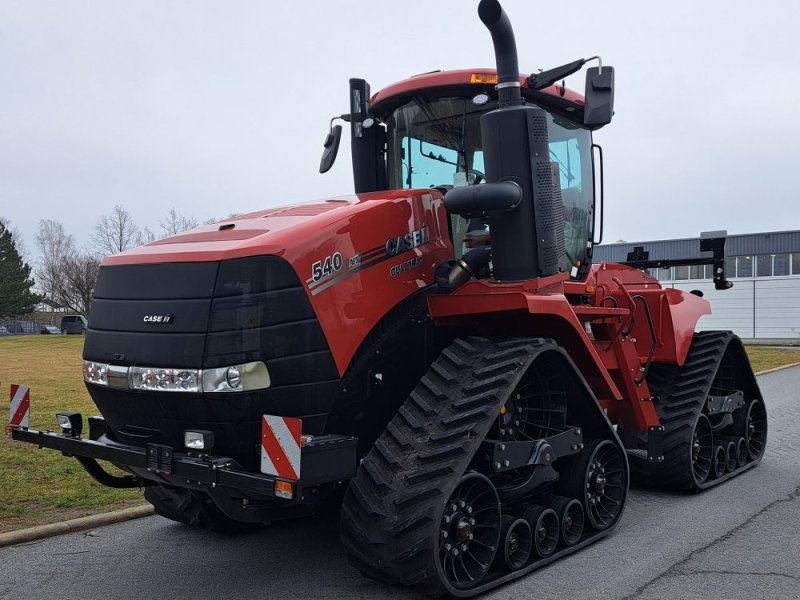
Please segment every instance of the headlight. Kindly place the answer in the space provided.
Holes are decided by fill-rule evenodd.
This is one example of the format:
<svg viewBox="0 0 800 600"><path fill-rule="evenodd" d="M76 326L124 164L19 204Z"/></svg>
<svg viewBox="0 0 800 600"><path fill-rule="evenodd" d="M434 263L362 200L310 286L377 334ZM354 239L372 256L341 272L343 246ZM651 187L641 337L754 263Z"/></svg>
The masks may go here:
<svg viewBox="0 0 800 600"><path fill-rule="evenodd" d="M107 374L108 364L99 363L83 360L83 372L84 380L88 382L100 385L107 385Z"/></svg>
<svg viewBox="0 0 800 600"><path fill-rule="evenodd" d="M242 392L269 388L271 384L270 376L266 364L260 361L211 369L199 369L131 366L127 367L84 360L83 367L84 380L88 383L122 389L174 392Z"/></svg>
<svg viewBox="0 0 800 600"><path fill-rule="evenodd" d="M262 362L257 361L239 365L204 370L202 374L202 387L204 392L238 392L270 388L271 383L269 373L266 365Z"/></svg>
<svg viewBox="0 0 800 600"><path fill-rule="evenodd" d="M201 392L200 383L201 371L196 369L182 369L139 367L133 366L129 368L128 380L130 389L138 390L167 391Z"/></svg>

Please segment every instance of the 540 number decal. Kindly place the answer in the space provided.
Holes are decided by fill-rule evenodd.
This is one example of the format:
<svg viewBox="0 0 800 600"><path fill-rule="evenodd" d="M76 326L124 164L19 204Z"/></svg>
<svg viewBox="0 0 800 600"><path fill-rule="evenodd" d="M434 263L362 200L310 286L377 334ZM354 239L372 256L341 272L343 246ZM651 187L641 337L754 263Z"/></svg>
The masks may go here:
<svg viewBox="0 0 800 600"><path fill-rule="evenodd" d="M342 269L343 261L341 253L338 252L326 257L322 260L314 262L311 269L311 277L310 281L313 283L320 281L329 277Z"/></svg>

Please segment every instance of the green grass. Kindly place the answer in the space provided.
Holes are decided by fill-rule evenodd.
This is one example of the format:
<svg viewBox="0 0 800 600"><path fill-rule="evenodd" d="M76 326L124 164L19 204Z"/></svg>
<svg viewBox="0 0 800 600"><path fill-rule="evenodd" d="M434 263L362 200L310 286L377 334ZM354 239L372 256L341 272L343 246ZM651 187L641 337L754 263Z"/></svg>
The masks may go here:
<svg viewBox="0 0 800 600"><path fill-rule="evenodd" d="M115 490L102 486L89 477L76 461L51 450L39 450L33 445L14 442L0 435L0 533L144 503L139 490ZM98 413L83 384L81 370L81 353L83 338L79 336L22 336L0 338L0 395L4 412L8 410L9 383L27 384L31 389L31 428L58 430L54 414L60 410L76 410L87 416ZM800 350L747 347L754 369L758 371L800 361ZM2 414L0 420L7 422L8 417Z"/></svg>
<svg viewBox="0 0 800 600"><path fill-rule="evenodd" d="M56 451L40 450L33 445L15 442L4 436L0 438L0 533L144 503L139 490L116 490L102 486L93 480L74 459L66 458ZM0 396L4 413L0 417L4 424L8 422L9 384L27 384L31 389L31 413L30 428L58 430L54 414L60 410L76 410L87 416L98 412L85 389L81 372L81 353L83 341L81 336L41 336L0 337Z"/></svg>
<svg viewBox="0 0 800 600"><path fill-rule="evenodd" d="M800 363L800 349L779 348L775 348L752 346L747 346L746 350L750 359L753 369L757 372L779 367L794 363Z"/></svg>

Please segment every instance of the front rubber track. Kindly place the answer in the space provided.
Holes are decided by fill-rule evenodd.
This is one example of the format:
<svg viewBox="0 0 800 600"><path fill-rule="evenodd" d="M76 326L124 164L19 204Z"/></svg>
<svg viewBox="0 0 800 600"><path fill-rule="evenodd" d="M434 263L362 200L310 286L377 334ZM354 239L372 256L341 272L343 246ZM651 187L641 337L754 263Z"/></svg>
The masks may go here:
<svg viewBox="0 0 800 600"><path fill-rule="evenodd" d="M436 549L443 506L468 468L473 457L509 396L534 360L544 351L564 351L550 339L517 339L495 342L480 338L457 339L444 350L391 421L362 462L344 497L341 515L341 537L350 562L366 576L386 583L412 586L426 594L436 596L446 593L461 597L471 596L516 578L602 537L607 531L599 533L585 542L558 552L551 558L515 572L484 580L469 590L451 588L439 573Z"/></svg>

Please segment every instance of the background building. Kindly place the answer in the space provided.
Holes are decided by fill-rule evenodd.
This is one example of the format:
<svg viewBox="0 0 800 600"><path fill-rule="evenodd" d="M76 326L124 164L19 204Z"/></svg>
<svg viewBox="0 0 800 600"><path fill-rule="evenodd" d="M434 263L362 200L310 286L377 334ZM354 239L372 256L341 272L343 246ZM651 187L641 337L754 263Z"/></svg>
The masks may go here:
<svg viewBox="0 0 800 600"><path fill-rule="evenodd" d="M704 316L698 324L698 330L719 329L731 330L744 339L762 341L791 341L800 343L800 230L730 235L725 246L726 263L726 276L735 285L730 290L718 291L713 288L711 265L685 266L649 270L650 274L659 279L662 285L687 290L699 290L712 302L713 314ZM643 246L650 254L649 259L676 259L700 256L699 238L605 244L595 249L593 262L624 262L635 246Z"/></svg>

